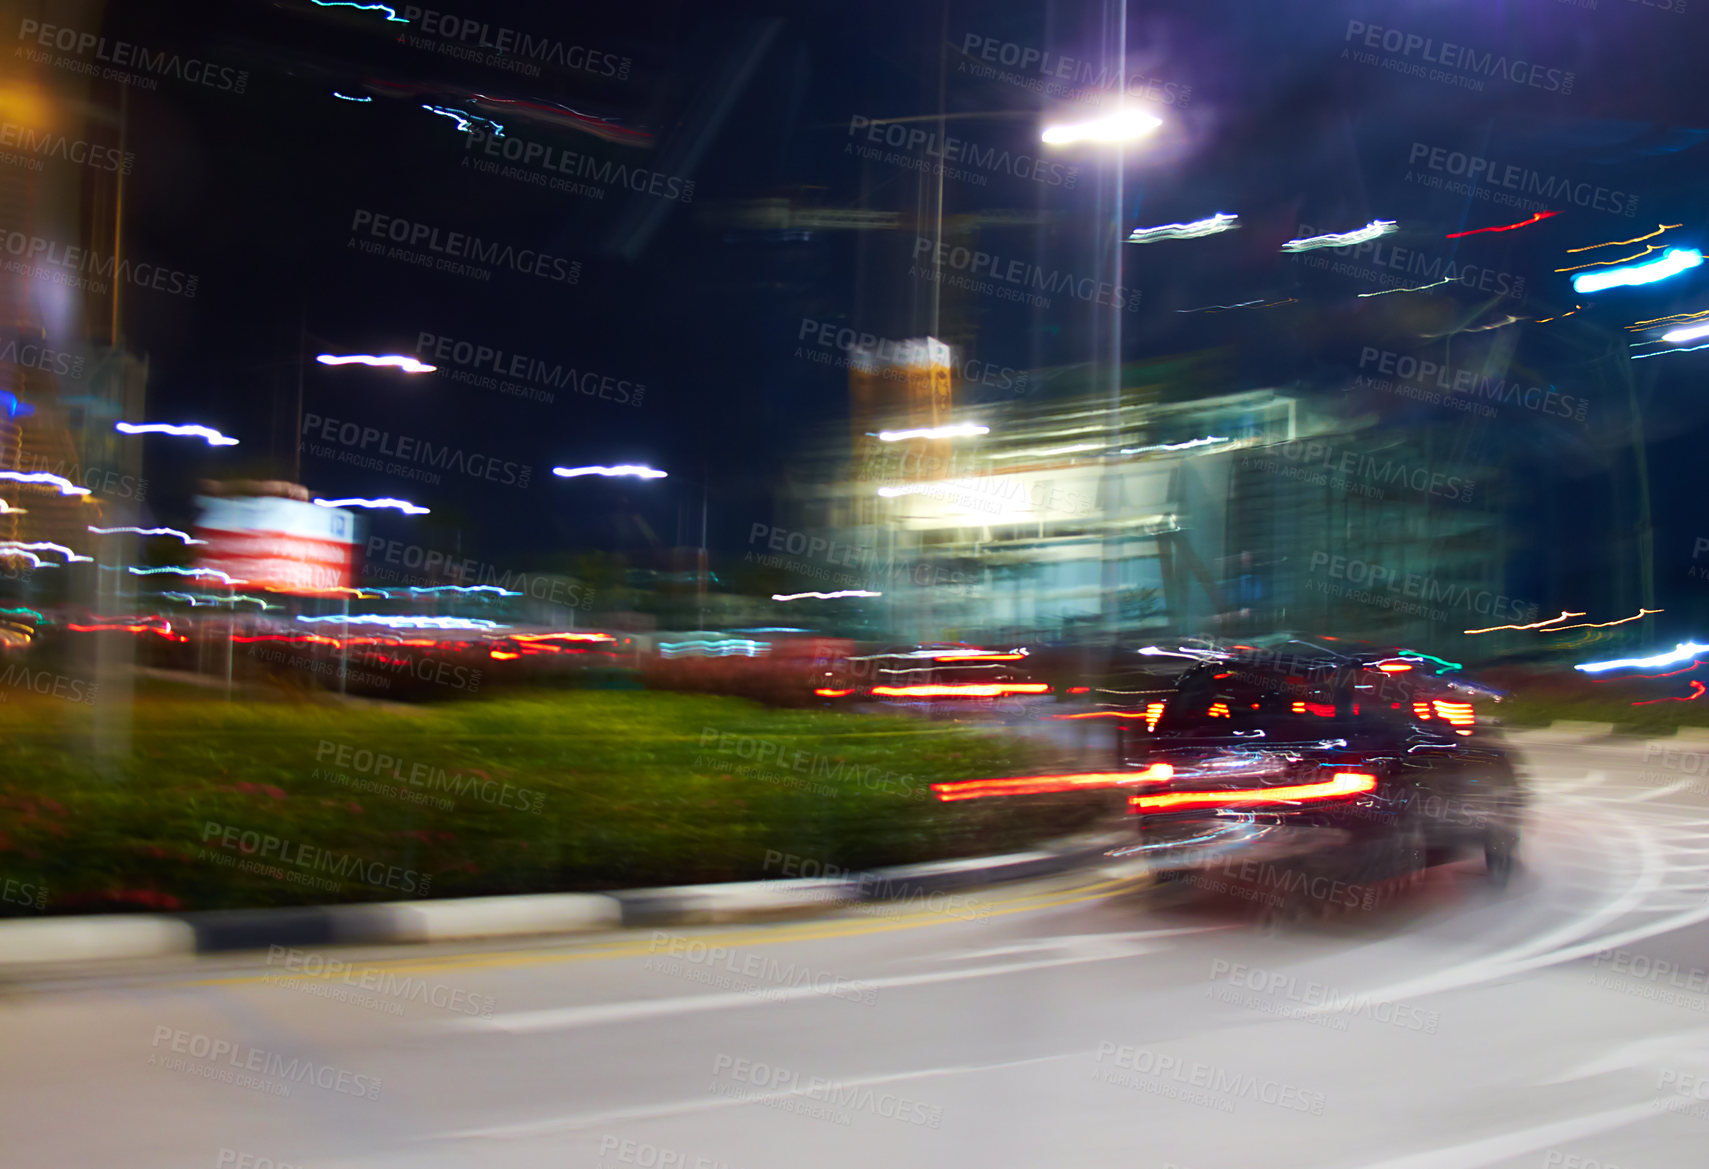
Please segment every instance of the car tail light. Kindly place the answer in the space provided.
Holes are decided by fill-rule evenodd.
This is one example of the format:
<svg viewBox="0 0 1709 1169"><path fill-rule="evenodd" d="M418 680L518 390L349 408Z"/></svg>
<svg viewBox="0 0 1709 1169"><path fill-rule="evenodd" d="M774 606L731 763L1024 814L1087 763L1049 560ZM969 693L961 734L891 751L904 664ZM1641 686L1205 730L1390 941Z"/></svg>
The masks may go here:
<svg viewBox="0 0 1709 1169"><path fill-rule="evenodd" d="M1220 702L1216 702L1211 705L1208 711L1208 717L1231 717L1229 708L1226 703Z"/></svg>
<svg viewBox="0 0 1709 1169"><path fill-rule="evenodd" d="M1051 692L1047 683L971 683L967 684L925 684L905 686L874 686L870 692L874 697L897 697L908 698L931 697L999 697L1010 694L1043 694Z"/></svg>
<svg viewBox="0 0 1709 1169"><path fill-rule="evenodd" d="M1472 705L1467 702L1452 702L1438 699L1433 701L1432 705L1437 716L1454 727L1460 735L1470 735L1471 729L1475 724L1475 717Z"/></svg>
<svg viewBox="0 0 1709 1169"><path fill-rule="evenodd" d="M1128 814L1207 807L1245 807L1269 804L1308 802L1340 798L1374 790L1378 777L1368 772L1346 771L1334 773L1329 781L1275 787L1213 791L1182 791L1130 796Z"/></svg>
<svg viewBox="0 0 1709 1169"><path fill-rule="evenodd" d="M1173 777L1174 769L1169 763L1155 763L1139 771L1067 774L1011 777L948 782L931 785L933 792L941 802L1009 795L1043 794L1126 786L1141 783L1165 782Z"/></svg>
<svg viewBox="0 0 1709 1169"><path fill-rule="evenodd" d="M1148 732L1153 732L1165 708L1165 702L1155 702L1147 705L1145 715Z"/></svg>
<svg viewBox="0 0 1709 1169"><path fill-rule="evenodd" d="M853 689L842 689L818 688L813 691L816 696L827 697L845 697L853 694Z"/></svg>

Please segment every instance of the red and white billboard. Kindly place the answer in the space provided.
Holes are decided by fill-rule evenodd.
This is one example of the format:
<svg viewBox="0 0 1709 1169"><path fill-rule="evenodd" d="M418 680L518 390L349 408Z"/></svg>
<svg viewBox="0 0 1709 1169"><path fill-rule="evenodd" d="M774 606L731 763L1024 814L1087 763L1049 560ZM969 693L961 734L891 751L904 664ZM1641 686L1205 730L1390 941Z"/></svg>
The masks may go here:
<svg viewBox="0 0 1709 1169"><path fill-rule="evenodd" d="M196 536L207 544L198 548L198 566L219 571L255 587L284 591L309 591L353 585L359 554L354 513L280 497L203 497L197 497L202 510Z"/></svg>

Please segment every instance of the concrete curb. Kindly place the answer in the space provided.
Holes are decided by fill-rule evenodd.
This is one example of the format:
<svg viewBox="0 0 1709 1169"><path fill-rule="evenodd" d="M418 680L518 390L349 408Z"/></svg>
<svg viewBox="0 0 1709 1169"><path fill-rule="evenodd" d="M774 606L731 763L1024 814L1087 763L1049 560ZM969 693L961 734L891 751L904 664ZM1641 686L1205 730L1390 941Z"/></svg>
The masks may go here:
<svg viewBox="0 0 1709 1169"><path fill-rule="evenodd" d="M914 899L940 891L1061 873L1096 861L1127 833L1101 833L1056 840L1033 852L887 868L835 878L763 881L629 890L605 894L540 894L433 901L212 912L179 916L117 915L0 922L0 968L262 949L273 945L290 946L423 943L546 935L646 926L716 923L836 910L860 902Z"/></svg>

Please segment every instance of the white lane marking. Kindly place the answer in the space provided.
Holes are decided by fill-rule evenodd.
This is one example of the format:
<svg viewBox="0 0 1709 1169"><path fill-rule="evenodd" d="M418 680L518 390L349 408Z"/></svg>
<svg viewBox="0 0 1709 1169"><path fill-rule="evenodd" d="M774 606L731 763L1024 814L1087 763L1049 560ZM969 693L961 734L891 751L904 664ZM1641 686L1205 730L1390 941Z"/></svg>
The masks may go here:
<svg viewBox="0 0 1709 1169"><path fill-rule="evenodd" d="M577 1131L600 1126L658 1119L809 1095L815 1091L834 1090L840 1095L848 1090L894 1083L913 1079L993 1071L1095 1055L1095 1049L982 1064L973 1064L923 1069L825 1082L821 1086L739 1096L714 1096L655 1105L456 1131L428 1136L423 1140L498 1139L528 1137Z"/></svg>
<svg viewBox="0 0 1709 1169"><path fill-rule="evenodd" d="M484 1017L470 1017L442 1021L438 1026L443 1029L500 1031L512 1034L559 1030L716 1010L737 1009L816 998L840 998L859 1002L865 992L1017 973L1131 957L1162 950L1163 946L1130 942L1123 947L1053 959L1007 963L966 969L864 979L840 979L827 989L816 985L757 987L751 992L729 992L544 1009ZM1156 933L1204 932L1222 927L1197 927Z"/></svg>
<svg viewBox="0 0 1709 1169"><path fill-rule="evenodd" d="M1378 1162L1365 1162L1360 1169L1481 1169L1563 1142L1618 1128L1663 1114L1658 1102L1646 1102L1565 1120L1546 1123L1452 1146L1407 1155Z"/></svg>

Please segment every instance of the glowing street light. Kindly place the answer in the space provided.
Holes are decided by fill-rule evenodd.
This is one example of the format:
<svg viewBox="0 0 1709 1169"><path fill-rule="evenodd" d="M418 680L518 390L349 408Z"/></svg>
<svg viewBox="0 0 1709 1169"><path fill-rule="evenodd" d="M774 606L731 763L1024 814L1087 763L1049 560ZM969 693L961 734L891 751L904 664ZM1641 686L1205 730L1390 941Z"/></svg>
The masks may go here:
<svg viewBox="0 0 1709 1169"><path fill-rule="evenodd" d="M1160 118L1136 109L1124 109L1108 115L1079 122L1046 126L1041 135L1042 141L1049 145L1067 145L1079 142L1119 142L1135 140L1149 135L1163 124Z"/></svg>
<svg viewBox="0 0 1709 1169"><path fill-rule="evenodd" d="M358 364L378 368L393 367L409 374L431 373L437 370L436 366L424 363L413 357L401 355L345 355L321 354L316 357L317 362L330 366L340 366L350 364Z"/></svg>
<svg viewBox="0 0 1709 1169"><path fill-rule="evenodd" d="M604 477L632 477L646 479L658 479L668 477L666 472L641 465L624 464L613 466L557 467L553 467L553 474L560 477L571 478L589 475L598 475Z"/></svg>

